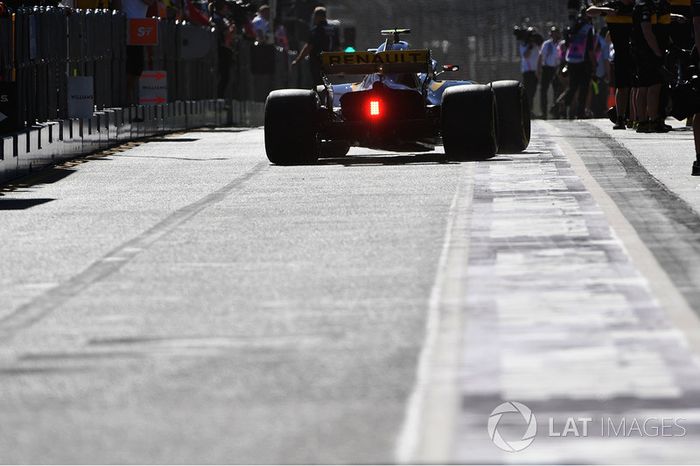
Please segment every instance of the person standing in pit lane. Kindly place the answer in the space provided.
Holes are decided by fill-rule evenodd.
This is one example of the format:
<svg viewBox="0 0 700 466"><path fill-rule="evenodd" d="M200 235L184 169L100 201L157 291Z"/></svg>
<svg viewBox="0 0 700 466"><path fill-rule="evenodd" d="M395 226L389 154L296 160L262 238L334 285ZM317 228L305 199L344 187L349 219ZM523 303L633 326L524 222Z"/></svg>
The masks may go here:
<svg viewBox="0 0 700 466"><path fill-rule="evenodd" d="M259 7L258 12L254 19L252 21L252 25L258 42L265 44L269 44L273 43L271 25L270 23L271 19L271 9L269 5L265 4Z"/></svg>
<svg viewBox="0 0 700 466"><path fill-rule="evenodd" d="M671 7L671 12L674 17L671 26L671 40L674 46L683 50L688 51L692 50L694 46L694 40L691 3L691 0L669 0ZM670 64L675 67L682 67L682 58L677 57L675 63ZM692 119L688 119L688 126L692 126ZM676 18L683 18L683 20L676 20Z"/></svg>
<svg viewBox="0 0 700 466"><path fill-rule="evenodd" d="M294 66L309 56L310 67L315 87L323 84L323 80L321 70L321 52L336 52L340 45L338 29L327 22L327 11L325 7L318 7L314 10L313 19L313 26L310 32L309 40L292 64Z"/></svg>
<svg viewBox="0 0 700 466"><path fill-rule="evenodd" d="M585 114L587 118L598 118L603 116L607 110L605 106L607 102L609 91L611 67L611 44L607 27L605 27L596 33L596 39L594 52L596 61L596 66L593 75L593 79L587 95Z"/></svg>
<svg viewBox="0 0 700 466"><path fill-rule="evenodd" d="M566 54L566 60L569 78L569 88L565 97L565 101L570 119L576 118L585 119L585 104L591 82L592 75L596 65L594 53L595 43L595 36L593 27L590 22L590 18L581 14L571 31Z"/></svg>
<svg viewBox="0 0 700 466"><path fill-rule="evenodd" d="M663 81L662 70L665 53L660 44L659 38L655 33L660 29L654 27L658 21L657 10L657 4L651 0L636 0L633 12L633 27L631 45L636 66L638 91L637 100L637 116L639 123L637 133L661 133L669 131L659 113L661 89Z"/></svg>
<svg viewBox="0 0 700 466"><path fill-rule="evenodd" d="M657 13L657 22L653 29L665 58L664 62L662 66L667 66L668 52L670 50L672 41L672 25L680 20L684 22L685 18L678 15L673 15L671 5L668 0L654 0L656 5ZM667 85L662 85L660 97L659 113L660 118L664 123L667 115L667 108L670 98ZM662 122L664 131L671 131L672 127L663 123ZM664 84L668 82L668 78L664 78ZM666 71L666 75L670 74Z"/></svg>
<svg viewBox="0 0 700 466"><path fill-rule="evenodd" d="M561 64L560 49L561 37L561 33L558 28L554 26L550 31L550 38L543 43L540 53L538 67L538 77L540 81L540 101L543 119L548 119L548 92L551 85L553 89L555 100L561 93L557 74Z"/></svg>
<svg viewBox="0 0 700 466"><path fill-rule="evenodd" d="M537 75L540 53L540 49L536 40L536 30L528 30L528 36L526 40L519 43L519 49L521 64L521 71L524 85L531 113L533 112L534 106L534 98L536 94L538 86L538 79Z"/></svg>
<svg viewBox="0 0 700 466"><path fill-rule="evenodd" d="M693 121L693 130L696 154L696 160L693 165L692 172L692 176L700 176L700 111L695 114ZM696 54L700 54L700 0L693 0L692 3L693 31L694 29Z"/></svg>
<svg viewBox="0 0 700 466"><path fill-rule="evenodd" d="M614 85L616 92L617 121L613 128L617 130L626 130L630 107L630 93L634 79L634 64L630 44L633 26L633 20L632 16L635 0L619 0L608 2L596 7L592 7L587 10L587 15L593 17L604 15L610 32L615 52L614 64Z"/></svg>

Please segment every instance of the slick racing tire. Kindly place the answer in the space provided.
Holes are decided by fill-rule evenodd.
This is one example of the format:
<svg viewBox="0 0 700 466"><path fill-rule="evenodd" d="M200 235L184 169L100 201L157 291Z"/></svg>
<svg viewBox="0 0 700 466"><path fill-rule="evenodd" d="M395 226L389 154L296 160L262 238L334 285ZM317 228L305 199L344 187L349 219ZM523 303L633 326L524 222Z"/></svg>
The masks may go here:
<svg viewBox="0 0 700 466"><path fill-rule="evenodd" d="M278 90L271 93L267 99L265 109L265 145L267 156L271 163L284 166L312 164L318 161L319 155L318 119L319 101L317 94L310 90Z"/></svg>
<svg viewBox="0 0 700 466"><path fill-rule="evenodd" d="M342 141L326 141L321 143L320 150L320 157L325 158L341 158L347 156L350 150L351 146L349 143Z"/></svg>
<svg viewBox="0 0 700 466"><path fill-rule="evenodd" d="M496 155L498 149L496 127L496 103L494 93L490 86L473 84L450 87L443 94L441 113L441 130L445 152L450 160L464 161L488 159Z"/></svg>
<svg viewBox="0 0 700 466"><path fill-rule="evenodd" d="M497 81L492 84L497 104L497 130L499 150L502 153L519 153L525 151L529 145L531 136L531 113L524 87L519 81Z"/></svg>

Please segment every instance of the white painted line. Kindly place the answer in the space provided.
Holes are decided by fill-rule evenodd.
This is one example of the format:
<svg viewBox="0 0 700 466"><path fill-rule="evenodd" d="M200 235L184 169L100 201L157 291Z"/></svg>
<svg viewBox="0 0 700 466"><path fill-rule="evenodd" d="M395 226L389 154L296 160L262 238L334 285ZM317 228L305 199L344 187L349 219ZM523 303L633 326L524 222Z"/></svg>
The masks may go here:
<svg viewBox="0 0 700 466"><path fill-rule="evenodd" d="M461 360L461 346L463 331L462 319L466 273L468 257L470 214L474 182L474 164L465 164L460 177L460 183L453 198L437 270L429 301L425 340L420 355L415 384L407 405L403 425L396 444L395 455L397 463L449 463L451 459L455 424L459 411L459 392L458 377Z"/></svg>
<svg viewBox="0 0 700 466"><path fill-rule="evenodd" d="M582 159L573 147L566 141L564 136L558 128L546 122L541 122L548 127L549 133L560 137L556 143L569 160L572 167L603 211L609 224L615 233L621 240L633 263L648 282L652 292L675 326L684 333L691 349L696 358L700 355L700 320L646 245L612 199L591 175Z"/></svg>

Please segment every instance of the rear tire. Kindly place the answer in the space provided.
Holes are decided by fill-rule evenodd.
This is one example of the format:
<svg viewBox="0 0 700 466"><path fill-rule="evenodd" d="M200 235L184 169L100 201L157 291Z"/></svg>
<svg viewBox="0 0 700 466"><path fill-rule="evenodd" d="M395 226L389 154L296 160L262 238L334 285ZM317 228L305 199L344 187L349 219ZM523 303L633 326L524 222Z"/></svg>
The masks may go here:
<svg viewBox="0 0 700 466"><path fill-rule="evenodd" d="M267 156L272 164L287 166L312 164L318 161L319 155L318 119L319 101L317 94L310 90L280 90L271 92L268 96L265 109L265 144Z"/></svg>
<svg viewBox="0 0 700 466"><path fill-rule="evenodd" d="M494 93L490 86L482 85L462 85L448 88L443 95L441 113L441 125L443 142L446 154L450 160L466 161L487 159L495 156L498 149L496 129L496 105Z"/></svg>
<svg viewBox="0 0 700 466"><path fill-rule="evenodd" d="M531 112L524 87L519 81L497 81L492 84L497 104L497 128L499 151L503 153L519 153L525 151L529 145L531 136Z"/></svg>

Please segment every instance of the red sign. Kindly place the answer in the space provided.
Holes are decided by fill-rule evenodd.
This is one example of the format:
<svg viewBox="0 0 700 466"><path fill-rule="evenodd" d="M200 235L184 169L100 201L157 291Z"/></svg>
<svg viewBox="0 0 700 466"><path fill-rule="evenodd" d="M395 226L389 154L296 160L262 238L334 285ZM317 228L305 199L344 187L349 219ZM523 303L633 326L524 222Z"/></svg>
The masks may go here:
<svg viewBox="0 0 700 466"><path fill-rule="evenodd" d="M128 20L128 32L127 45L138 46L154 46L158 45L158 20L155 18L144 18L140 19L132 19Z"/></svg>
<svg viewBox="0 0 700 466"><path fill-rule="evenodd" d="M167 103L168 91L167 72L160 70L151 70L143 72L139 80L139 103L143 105L155 105Z"/></svg>
<svg viewBox="0 0 700 466"><path fill-rule="evenodd" d="M147 79L151 79L156 81L160 81L167 78L167 73L164 71L144 71L141 76L142 77Z"/></svg>
<svg viewBox="0 0 700 466"><path fill-rule="evenodd" d="M167 102L167 99L162 97L157 97L153 98L141 98L139 101L140 104L162 104Z"/></svg>

